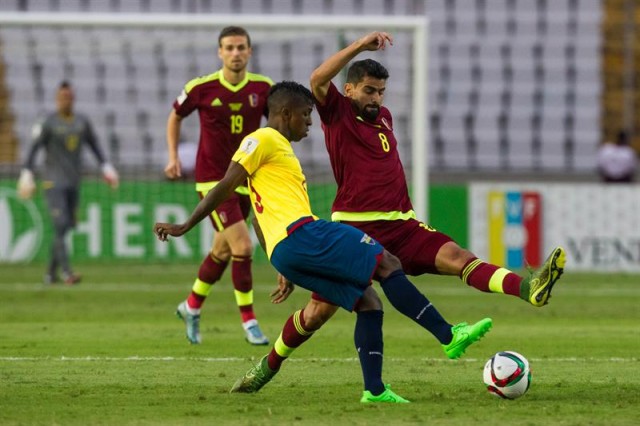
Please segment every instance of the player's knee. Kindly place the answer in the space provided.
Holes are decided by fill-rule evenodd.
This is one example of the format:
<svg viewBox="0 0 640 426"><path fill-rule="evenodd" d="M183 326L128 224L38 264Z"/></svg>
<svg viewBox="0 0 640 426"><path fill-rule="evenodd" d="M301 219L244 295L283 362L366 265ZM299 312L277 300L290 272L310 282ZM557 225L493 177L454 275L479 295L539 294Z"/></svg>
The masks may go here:
<svg viewBox="0 0 640 426"><path fill-rule="evenodd" d="M466 249L462 248L454 242L450 242L442 246L442 247L438 252L436 258L436 264L440 273L445 273L458 274L468 261L476 257L473 253Z"/></svg>
<svg viewBox="0 0 640 426"><path fill-rule="evenodd" d="M311 300L304 309L304 315L305 329L311 331L315 331L321 328L334 314L337 311L338 307L327 303Z"/></svg>
<svg viewBox="0 0 640 426"><path fill-rule="evenodd" d="M57 219L53 221L53 225L55 229L56 233L63 235L70 231L73 227L73 225L72 221L67 218L62 217L58 217Z"/></svg>
<svg viewBox="0 0 640 426"><path fill-rule="evenodd" d="M232 256L237 257L250 257L253 253L253 246L250 240L242 241L238 242L232 246Z"/></svg>
<svg viewBox="0 0 640 426"><path fill-rule="evenodd" d="M358 302L354 310L357 312L369 311L378 310L383 310L383 304L376 291L371 286L367 288Z"/></svg>
<svg viewBox="0 0 640 426"><path fill-rule="evenodd" d="M383 279L393 272L399 269L402 269L402 265L399 259L386 250L384 250L381 260L378 265L375 275L379 278Z"/></svg>

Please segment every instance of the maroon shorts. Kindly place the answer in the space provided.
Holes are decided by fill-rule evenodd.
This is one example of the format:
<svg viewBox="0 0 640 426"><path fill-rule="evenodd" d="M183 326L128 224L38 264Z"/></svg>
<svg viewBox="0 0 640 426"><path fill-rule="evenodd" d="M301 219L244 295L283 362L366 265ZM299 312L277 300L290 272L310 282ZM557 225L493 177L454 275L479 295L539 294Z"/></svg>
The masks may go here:
<svg viewBox="0 0 640 426"><path fill-rule="evenodd" d="M250 196L246 195L242 195L235 192L214 210L209 216L210 219L214 227L218 232L222 232L227 227L241 221L244 221L248 218L251 208ZM205 192L198 192L200 199L207 195Z"/></svg>
<svg viewBox="0 0 640 426"><path fill-rule="evenodd" d="M406 274L414 276L420 275L425 273L438 274L435 265L435 258L440 248L446 243L453 240L448 236L419 221L411 219L409 220L383 221L353 222L342 222L361 230L381 243L387 251L399 258Z"/></svg>

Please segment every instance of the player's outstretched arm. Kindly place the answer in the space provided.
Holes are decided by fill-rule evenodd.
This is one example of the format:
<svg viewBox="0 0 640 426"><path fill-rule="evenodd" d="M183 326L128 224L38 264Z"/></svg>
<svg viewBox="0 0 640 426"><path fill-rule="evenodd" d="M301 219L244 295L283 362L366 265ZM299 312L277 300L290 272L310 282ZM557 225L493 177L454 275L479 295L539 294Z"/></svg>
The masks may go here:
<svg viewBox="0 0 640 426"><path fill-rule="evenodd" d="M369 51L384 50L387 44L392 45L393 41L392 37L389 33L377 31L368 34L355 41L348 46L331 56L312 72L310 79L310 84L312 93L319 102L323 102L327 94L330 82L348 63L360 53L364 51Z"/></svg>
<svg viewBox="0 0 640 426"><path fill-rule="evenodd" d="M198 204L187 221L182 224L156 223L154 226L154 232L160 241L166 241L169 236L179 237L186 233L207 216L233 193L236 188L247 180L248 174L244 167L237 163L232 161L229 166L224 177Z"/></svg>

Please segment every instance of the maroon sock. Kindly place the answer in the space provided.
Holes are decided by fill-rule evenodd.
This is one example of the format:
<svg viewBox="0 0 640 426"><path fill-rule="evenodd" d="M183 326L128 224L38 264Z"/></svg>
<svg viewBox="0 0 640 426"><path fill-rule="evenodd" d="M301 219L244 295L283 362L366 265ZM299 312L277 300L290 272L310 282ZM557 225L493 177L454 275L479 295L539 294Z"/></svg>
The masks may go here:
<svg viewBox="0 0 640 426"><path fill-rule="evenodd" d="M269 368L275 371L279 370L282 363L294 350L300 346L312 336L315 330L310 330L306 329L304 321L304 309L295 312L295 313L288 318L278 339L268 355L268 362Z"/></svg>
<svg viewBox="0 0 640 426"><path fill-rule="evenodd" d="M205 284L212 285L219 280L227 266L227 262L224 262L211 254L206 256L206 257L201 264L198 274L198 280ZM200 284L196 281L189 296L188 295L187 302L190 308L196 309L200 309L208 295L208 291L204 292L198 288Z"/></svg>
<svg viewBox="0 0 640 426"><path fill-rule="evenodd" d="M460 277L466 284L484 292L492 292L510 294L519 297L520 291L520 284L523 278L512 272L500 267L484 262L477 258L473 258L466 263L462 270ZM496 280L490 288L490 283L492 278L496 272L503 275L501 279L496 276Z"/></svg>

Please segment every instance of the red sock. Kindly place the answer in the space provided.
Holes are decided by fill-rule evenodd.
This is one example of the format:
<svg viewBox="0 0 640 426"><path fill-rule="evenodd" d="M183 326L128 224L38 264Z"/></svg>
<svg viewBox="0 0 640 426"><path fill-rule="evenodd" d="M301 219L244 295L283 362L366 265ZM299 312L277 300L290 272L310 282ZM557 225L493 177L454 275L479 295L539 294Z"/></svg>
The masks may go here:
<svg viewBox="0 0 640 426"><path fill-rule="evenodd" d="M251 256L237 256L233 255L232 257L231 268L232 280L234 288L237 292L248 293L252 291L252 281L251 266L252 260ZM248 303L246 304L239 304L239 308L242 320L243 323L253 319L256 319L253 309L253 303ZM248 296L252 299L252 295Z"/></svg>
<svg viewBox="0 0 640 426"><path fill-rule="evenodd" d="M484 292L504 293L519 297L520 293L520 285L522 277L504 268L484 262L477 258L473 258L466 263L462 270L460 277L466 284Z"/></svg>
<svg viewBox="0 0 640 426"><path fill-rule="evenodd" d="M203 284L195 283L190 294L187 299L187 304L194 309L200 309L208 295L208 290L205 291L201 288L199 288L202 284L211 286L212 285L219 280L227 266L227 262L224 262L211 254L202 261L198 274L198 279Z"/></svg>
<svg viewBox="0 0 640 426"><path fill-rule="evenodd" d="M285 359L289 357L292 352L310 338L315 330L307 330L304 321L304 309L295 312L295 313L288 318L278 339L268 356L268 363L270 370L278 371L282 363ZM277 346L281 352L276 351Z"/></svg>

